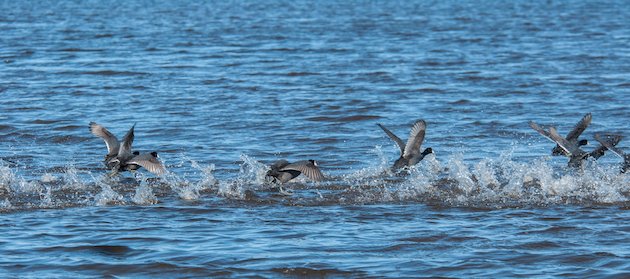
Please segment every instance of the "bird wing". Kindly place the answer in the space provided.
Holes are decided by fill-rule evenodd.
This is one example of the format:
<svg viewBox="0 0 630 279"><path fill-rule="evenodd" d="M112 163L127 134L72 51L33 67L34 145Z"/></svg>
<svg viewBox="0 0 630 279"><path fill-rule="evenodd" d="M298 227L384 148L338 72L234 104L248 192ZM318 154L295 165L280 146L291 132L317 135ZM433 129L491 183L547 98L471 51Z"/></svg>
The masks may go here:
<svg viewBox="0 0 630 279"><path fill-rule="evenodd" d="M125 135L123 138L120 148L118 152L118 157L131 157L132 155L131 151L132 145L134 138L134 133L135 123Z"/></svg>
<svg viewBox="0 0 630 279"><path fill-rule="evenodd" d="M576 144L574 144L570 142L558 134L558 133L555 127L550 127L549 130L549 135L551 140L555 142L570 156L579 152L579 149Z"/></svg>
<svg viewBox="0 0 630 279"><path fill-rule="evenodd" d="M299 162L292 163L282 168L281 171L294 170L299 171L304 174L311 179L315 181L320 181L324 179L324 177L320 169L314 164L310 161L297 161Z"/></svg>
<svg viewBox="0 0 630 279"><path fill-rule="evenodd" d="M567 135L566 139L569 141L577 141L578 138L585 130L590 124L592 120L592 115L591 113L587 113L574 127Z"/></svg>
<svg viewBox="0 0 630 279"><path fill-rule="evenodd" d="M148 171L157 175L165 174L166 170L162 163L158 160L157 155L153 157L153 154L149 153L144 153L131 158L126 164L136 164L148 170Z"/></svg>
<svg viewBox="0 0 630 279"><path fill-rule="evenodd" d="M404 142L387 128L381 124L377 124L395 143L399 146L401 154L404 154L405 146Z"/></svg>
<svg viewBox="0 0 630 279"><path fill-rule="evenodd" d="M624 158L625 153L620 149L615 146L621 139L622 137L619 135L607 135L606 139L602 139L600 135L599 134L595 134L595 139L603 146L617 155L623 158Z"/></svg>
<svg viewBox="0 0 630 279"><path fill-rule="evenodd" d="M552 141L554 140L550 137L549 131L548 133L543 127L542 127L533 121L529 121L529 126L543 136L547 138Z"/></svg>
<svg viewBox="0 0 630 279"><path fill-rule="evenodd" d="M426 122L423 120L417 120L412 127L409 136L407 143L404 150L403 157L408 159L409 158L420 153L420 147L424 139L426 127Z"/></svg>
<svg viewBox="0 0 630 279"><path fill-rule="evenodd" d="M104 127L94 122L89 122L90 132L94 135L103 139L107 147L108 151L108 155L113 155L118 153L120 146L120 144L116 136L110 132Z"/></svg>
<svg viewBox="0 0 630 279"><path fill-rule="evenodd" d="M289 163L289 162L283 159L281 159L274 162L274 163L270 165L270 169L274 170L278 170L290 164Z"/></svg>

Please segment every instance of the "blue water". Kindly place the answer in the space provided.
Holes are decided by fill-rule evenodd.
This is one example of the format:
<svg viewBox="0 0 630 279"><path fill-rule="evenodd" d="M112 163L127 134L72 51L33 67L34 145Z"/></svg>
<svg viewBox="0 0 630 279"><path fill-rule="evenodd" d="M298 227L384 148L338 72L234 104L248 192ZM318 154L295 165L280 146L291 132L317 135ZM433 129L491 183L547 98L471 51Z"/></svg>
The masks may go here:
<svg viewBox="0 0 630 279"><path fill-rule="evenodd" d="M1 277L335 277L595 277L622 278L630 276L630 175L618 174L622 159L611 153L577 171L566 169L567 158L549 156L553 145L527 126L528 120L555 126L565 135L586 112L593 113L593 122L582 136L591 142L585 149L595 149L594 133L618 133L627 137L630 117L630 4L626 1L536 1L531 2L385 1L267 1L260 3L237 1L156 3L152 1L61 1L49 2L0 1L0 265ZM120 137L136 122L134 147L144 151L157 151L170 173L160 178L145 171L110 178L101 161L106 152L104 142L89 133L90 120L102 124ZM382 123L405 140L415 119L425 119L428 127L423 146L435 151L403 177L387 171L400 154L376 123ZM327 179L317 184L302 177L284 186L294 195L279 195L263 182L267 165L277 159L318 161ZM623 139L618 147L630 153L630 141Z"/></svg>

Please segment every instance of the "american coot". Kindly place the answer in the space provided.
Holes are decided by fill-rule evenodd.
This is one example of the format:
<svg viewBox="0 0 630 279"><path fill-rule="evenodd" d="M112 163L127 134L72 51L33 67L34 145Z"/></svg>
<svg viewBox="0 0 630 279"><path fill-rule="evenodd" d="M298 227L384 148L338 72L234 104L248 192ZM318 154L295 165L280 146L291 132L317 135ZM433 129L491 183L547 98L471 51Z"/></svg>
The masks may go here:
<svg viewBox="0 0 630 279"><path fill-rule="evenodd" d="M580 146L588 145L588 141L584 139L580 141L578 138L585 130L590 124L592 120L592 113L587 113L574 127L567 135L566 140L571 143ZM535 130L542 135L549 138L548 132L544 130L545 129L532 121L530 121L529 124L531 128ZM556 145L552 150L552 155L555 156L563 155L566 156L570 156L559 146L561 145Z"/></svg>
<svg viewBox="0 0 630 279"><path fill-rule="evenodd" d="M406 144L398 137L384 126L381 124L376 124L399 146L401 155L395 162L392 168L396 170L414 165L421 161L425 156L433 152L432 148L426 148L424 151L420 152L420 148L425 136L426 126L426 122L423 120L417 120L412 126L409 137Z"/></svg>
<svg viewBox="0 0 630 279"><path fill-rule="evenodd" d="M630 154L626 154L620 149L616 147L615 148L614 140L610 140L611 137L616 138L621 139L621 136L617 135L607 135L606 139L602 139L600 135L596 133L595 138L595 139L608 149L622 158L623 158L624 161L621 168L621 172L624 173L630 169Z"/></svg>
<svg viewBox="0 0 630 279"><path fill-rule="evenodd" d="M153 152L140 154L139 152L132 152L132 145L134 138L134 133L135 123L130 129L123 138L122 143L110 132L104 127L94 122L89 123L91 133L101 138L105 141L108 151L104 159L104 163L108 169L114 170L114 173L127 170L134 171L142 167L157 175L161 175L166 171L163 165L158 159L157 152Z"/></svg>
<svg viewBox="0 0 630 279"><path fill-rule="evenodd" d="M270 178L277 183L284 183L290 181L298 176L302 173L308 177L312 180L316 181L320 181L324 179L324 177L318 166L317 162L313 160L307 160L290 163L285 160L279 160L270 165L270 169L267 173L266 176Z"/></svg>
<svg viewBox="0 0 630 279"><path fill-rule="evenodd" d="M604 145L590 152L586 152L583 150L581 150L577 144L570 142L566 139L559 135L555 127L550 127L548 132L549 134L549 138L561 147L565 153L569 158L568 166L571 167L577 168L582 166L584 160L590 157L597 159L603 155L608 148ZM620 137L612 137L608 139L607 144L610 146L614 146L620 141Z"/></svg>

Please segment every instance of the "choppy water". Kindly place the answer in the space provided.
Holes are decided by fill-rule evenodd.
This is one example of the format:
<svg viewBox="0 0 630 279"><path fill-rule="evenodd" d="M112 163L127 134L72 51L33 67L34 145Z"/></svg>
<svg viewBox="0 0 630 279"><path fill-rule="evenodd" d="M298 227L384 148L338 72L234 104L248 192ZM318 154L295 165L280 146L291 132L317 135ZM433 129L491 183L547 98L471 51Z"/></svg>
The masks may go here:
<svg viewBox="0 0 630 279"><path fill-rule="evenodd" d="M567 159L549 156L552 145L527 126L527 120L556 125L563 135L587 112L593 112L593 122L583 136L593 142L595 132L614 132L627 136L630 117L630 2L561 1L462 3L458 1L348 2L267 1L261 4L237 1L156 3L152 1L35 2L0 1L0 250L0 272L5 276L38 277L164 276L169 277L408 277L431 276L466 277L628 277L630 258L630 175L619 175L620 158L609 154L578 172L565 169ZM103 142L89 133L88 122L97 121L119 136L137 122L135 148L158 151L171 173L159 179L147 173L109 178L101 162L105 149ZM424 146L436 150L406 176L393 176L387 169L397 157L398 149L375 124L382 123L405 139L412 121L421 118L429 123ZM295 192L292 196L278 195L262 182L267 163L282 158L292 160L317 159L328 179L316 184L302 178L285 186ZM630 140L618 144L630 153Z"/></svg>

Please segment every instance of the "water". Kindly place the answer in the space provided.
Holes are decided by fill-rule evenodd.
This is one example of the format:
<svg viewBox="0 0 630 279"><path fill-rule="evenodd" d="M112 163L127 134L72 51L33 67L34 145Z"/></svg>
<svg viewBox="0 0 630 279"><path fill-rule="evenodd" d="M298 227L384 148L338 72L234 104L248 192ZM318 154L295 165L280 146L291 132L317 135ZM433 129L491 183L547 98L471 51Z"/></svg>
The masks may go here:
<svg viewBox="0 0 630 279"><path fill-rule="evenodd" d="M628 2L537 1L532 3L461 3L457 1L419 2L336 2L274 1L255 3L237 1L156 3L141 1L50 2L0 1L0 223L0 272L5 277L150 277L407 277L430 276L465 277L629 277L630 176L617 173L621 159L609 154L578 172L565 169L567 159L549 156L553 145L528 127L527 120L556 125L563 135L587 112L593 112L593 123L584 134L593 149L595 132L614 132L627 136L630 101L630 31ZM101 162L105 149L103 142L88 132L88 122L98 121L120 137L136 122L136 149L158 152L170 173L159 179L146 172L109 177ZM392 175L387 169L397 157L397 148L375 124L382 123L405 140L412 122L420 117L429 123L424 146L436 150L406 176ZM328 180L316 184L301 177L285 186L295 193L291 196L279 195L263 183L266 165L277 159L318 160ZM627 138L618 145L630 152Z"/></svg>

